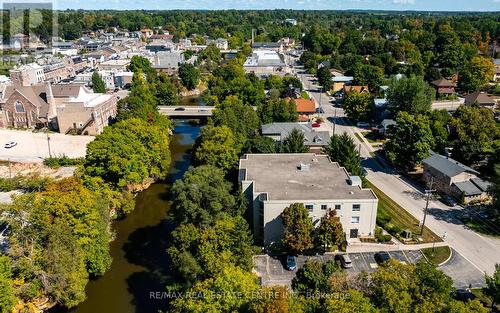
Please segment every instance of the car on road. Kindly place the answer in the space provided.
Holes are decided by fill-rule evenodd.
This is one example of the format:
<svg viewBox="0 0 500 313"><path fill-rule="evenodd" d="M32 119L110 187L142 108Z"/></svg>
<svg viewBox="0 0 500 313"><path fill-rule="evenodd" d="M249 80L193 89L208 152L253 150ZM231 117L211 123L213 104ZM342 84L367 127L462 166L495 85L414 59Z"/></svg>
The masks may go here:
<svg viewBox="0 0 500 313"><path fill-rule="evenodd" d="M9 149L15 147L17 144L17 142L13 141L6 143L4 146L5 149Z"/></svg>
<svg viewBox="0 0 500 313"><path fill-rule="evenodd" d="M185 108L183 107L178 107L173 110L175 111L185 111Z"/></svg>
<svg viewBox="0 0 500 313"><path fill-rule="evenodd" d="M297 266L296 259L296 257L292 255L288 255L286 258L286 266L287 270L292 271L296 270Z"/></svg>
<svg viewBox="0 0 500 313"><path fill-rule="evenodd" d="M457 205L457 203L453 197L449 196L444 196L440 198L441 202L450 207L453 207Z"/></svg>
<svg viewBox="0 0 500 313"><path fill-rule="evenodd" d="M342 267L346 269L348 268L352 268L352 262L350 258L347 254L339 254L341 255L336 255L336 259L339 260L340 263Z"/></svg>
<svg viewBox="0 0 500 313"><path fill-rule="evenodd" d="M199 109L198 112L203 113L205 113L209 111L206 109Z"/></svg>
<svg viewBox="0 0 500 313"><path fill-rule="evenodd" d="M367 122L358 122L357 125L357 127L363 128L370 127L370 124Z"/></svg>
<svg viewBox="0 0 500 313"><path fill-rule="evenodd" d="M374 257L376 262L379 264L382 264L386 262L391 259L391 257L389 253L384 251L383 252L379 252L375 253Z"/></svg>

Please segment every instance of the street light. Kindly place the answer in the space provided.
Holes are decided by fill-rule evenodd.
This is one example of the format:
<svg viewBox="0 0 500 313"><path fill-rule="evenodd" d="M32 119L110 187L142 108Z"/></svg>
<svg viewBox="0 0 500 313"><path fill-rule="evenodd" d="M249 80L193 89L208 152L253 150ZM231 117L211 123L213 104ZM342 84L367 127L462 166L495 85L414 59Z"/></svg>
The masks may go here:
<svg viewBox="0 0 500 313"><path fill-rule="evenodd" d="M51 155L50 139L50 137L48 133L47 134L47 142L48 146L49 158L53 157Z"/></svg>

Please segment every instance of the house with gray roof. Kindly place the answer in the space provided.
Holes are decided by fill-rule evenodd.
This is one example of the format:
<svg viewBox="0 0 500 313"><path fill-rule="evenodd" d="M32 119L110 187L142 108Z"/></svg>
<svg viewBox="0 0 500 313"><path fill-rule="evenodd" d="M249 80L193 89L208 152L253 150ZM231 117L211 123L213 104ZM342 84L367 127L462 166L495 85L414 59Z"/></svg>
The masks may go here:
<svg viewBox="0 0 500 313"><path fill-rule="evenodd" d="M330 141L330 135L328 131L317 131L313 129L311 123L302 123L285 122L281 123L277 123L265 124L261 126L261 134L264 136L269 137L278 142L284 141L289 135L294 128L302 132L304 136L304 145L308 147L311 152L321 152L322 148L328 145Z"/></svg>
<svg viewBox="0 0 500 313"><path fill-rule="evenodd" d="M451 158L434 153L423 161L424 172L423 173L423 180L429 185L432 179L433 184L432 188L440 192L456 198L465 204L472 202L479 202L488 201L490 198L488 191L490 187L491 183L478 177L479 172Z"/></svg>

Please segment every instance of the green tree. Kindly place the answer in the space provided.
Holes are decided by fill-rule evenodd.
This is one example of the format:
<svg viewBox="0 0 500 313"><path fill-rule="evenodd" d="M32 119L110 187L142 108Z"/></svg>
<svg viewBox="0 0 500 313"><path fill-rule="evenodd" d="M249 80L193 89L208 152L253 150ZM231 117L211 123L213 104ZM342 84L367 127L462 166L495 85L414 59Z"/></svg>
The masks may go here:
<svg viewBox="0 0 500 313"><path fill-rule="evenodd" d="M211 165L203 165L188 170L182 179L175 182L172 188L173 202L171 214L178 223L191 223L197 226L201 226L206 227L212 225L214 221L220 219L224 212L231 213L235 206L235 200L231 193L231 184L224 179L224 171Z"/></svg>
<svg viewBox="0 0 500 313"><path fill-rule="evenodd" d="M195 146L194 153L194 163L199 165L204 164L213 165L227 172L236 168L239 159L238 157L241 147L237 145L236 139L229 127L224 125L222 126L208 126L203 128Z"/></svg>
<svg viewBox="0 0 500 313"><path fill-rule="evenodd" d="M300 294L324 292L329 292L329 280L331 275L335 272L341 271L340 267L335 262L330 260L323 263L313 260L307 260L303 267L298 270L296 275L292 281L292 289Z"/></svg>
<svg viewBox="0 0 500 313"><path fill-rule="evenodd" d="M99 71L94 71L91 78L92 84L92 88L95 93L105 93L106 91L106 87L104 82L100 76L98 72Z"/></svg>
<svg viewBox="0 0 500 313"><path fill-rule="evenodd" d="M155 95L158 105L174 106L179 103L178 90L176 85L172 83L168 76L164 73L160 73L158 82L156 86L156 90Z"/></svg>
<svg viewBox="0 0 500 313"><path fill-rule="evenodd" d="M0 313L10 313L17 302L17 298L15 297L12 279L12 265L9 257L5 256L0 256Z"/></svg>
<svg viewBox="0 0 500 313"><path fill-rule="evenodd" d="M212 62L216 64L219 64L221 60L221 54L220 50L216 46L212 44L213 45L208 45L206 49L205 49L201 52L199 57L203 60Z"/></svg>
<svg viewBox="0 0 500 313"><path fill-rule="evenodd" d="M129 70L135 73L144 73L149 81L156 79L156 71L152 68L150 63L148 59L142 56L133 56L129 65Z"/></svg>
<svg viewBox="0 0 500 313"><path fill-rule="evenodd" d="M179 65L178 73L179 71L179 76L184 87L185 87L189 90L191 90L195 89L198 85L200 77L198 69L193 65L189 63L183 63Z"/></svg>
<svg viewBox="0 0 500 313"><path fill-rule="evenodd" d="M254 109L248 105L244 105L242 101L236 96L228 96L214 111L212 120L216 126L220 126L224 125L230 128L237 138L239 143L243 143L248 138L255 136L260 125L259 119Z"/></svg>
<svg viewBox="0 0 500 313"><path fill-rule="evenodd" d="M323 89L323 91L329 91L332 84L331 80L332 76L329 67L325 66L322 66L317 72L317 76L319 84Z"/></svg>
<svg viewBox="0 0 500 313"><path fill-rule="evenodd" d="M318 245L327 250L329 248L333 250L337 250L333 247L340 247L345 240L345 235L340 221L340 217L336 216L336 210L329 209L327 213L321 219L320 224L316 232L316 238Z"/></svg>
<svg viewBox="0 0 500 313"><path fill-rule="evenodd" d="M284 228L283 237L283 244L289 251L300 253L313 247L313 225L308 211L302 203L294 203L284 209L281 215Z"/></svg>
<svg viewBox="0 0 500 313"><path fill-rule="evenodd" d="M169 128L165 128L160 125L154 124L135 118L131 118L117 123L110 127L106 127L102 134L98 135L95 140L88 144L86 158L84 166L84 173L90 176L103 178L107 182L119 187L131 186L137 184L142 184L149 179L155 180L165 178L169 169L170 161L169 138Z"/></svg>
<svg viewBox="0 0 500 313"><path fill-rule="evenodd" d="M448 137L449 137L448 125L451 119L451 115L447 112L449 111L442 109L444 110L434 110L430 112L430 125L431 129L434 139L434 143L433 150L439 153L444 153L445 148L449 145Z"/></svg>
<svg viewBox="0 0 500 313"><path fill-rule="evenodd" d="M404 77L399 79L393 78L390 81L387 93L388 109L394 113L402 111L408 112L412 114L429 112L435 95L435 90L425 82L422 77L414 76L409 77Z"/></svg>
<svg viewBox="0 0 500 313"><path fill-rule="evenodd" d="M346 95L343 103L343 107L345 112L348 117L356 122L361 121L365 121L369 120L372 114L374 108L374 104L372 96L368 93L360 93L355 91Z"/></svg>
<svg viewBox="0 0 500 313"><path fill-rule="evenodd" d="M393 163L406 169L411 170L425 158L429 155L429 151L434 144L434 140L432 134L428 117L421 115L413 116L406 112L399 112L396 118L396 124L387 135L388 140L385 145L385 152L388 157Z"/></svg>
<svg viewBox="0 0 500 313"><path fill-rule="evenodd" d="M471 164L483 160L486 156L494 153L493 147L494 141L500 137L500 130L496 124L491 110L484 108L480 108L468 106L460 106L455 113L450 123L454 130L454 132L451 138L453 141L453 152L454 158L467 164Z"/></svg>
<svg viewBox="0 0 500 313"><path fill-rule="evenodd" d="M255 136L257 137L247 140L243 148L242 149L242 153L277 153L277 147L276 143L272 138L264 136Z"/></svg>
<svg viewBox="0 0 500 313"><path fill-rule="evenodd" d="M496 264L495 267L495 271L493 275L492 276L486 275L485 276L486 283L486 287L484 288L485 294L489 296L490 297L492 302L491 308L493 311L494 305L500 303L500 264Z"/></svg>
<svg viewBox="0 0 500 313"><path fill-rule="evenodd" d="M304 134L299 130L295 128L294 128L283 141L281 145L281 151L285 153L304 153L309 151L309 149L304 143Z"/></svg>
<svg viewBox="0 0 500 313"><path fill-rule="evenodd" d="M296 122L298 118L298 114L296 110L296 106L295 101L288 101L284 99L280 99L278 100L270 100L266 103L261 104L257 108L257 113L262 124L267 124L275 122Z"/></svg>
<svg viewBox="0 0 500 313"><path fill-rule="evenodd" d="M493 63L490 58L486 58L481 56L474 56L470 61L460 68L459 73L459 80L458 85L460 89L466 92L474 92L480 89L486 85L492 80L495 73L495 68Z"/></svg>
<svg viewBox="0 0 500 313"><path fill-rule="evenodd" d="M365 297L361 292L354 290L349 290L346 295L346 296L338 298L327 298L324 305L325 311L329 312L346 313L356 312L361 313L375 313L376 311L374 307L371 303L369 298Z"/></svg>
<svg viewBox="0 0 500 313"><path fill-rule="evenodd" d="M338 162L340 166L345 167L349 174L356 176L363 176L363 169L361 165L361 159L359 154L359 150L354 141L345 131L342 135L334 134L330 139L329 145L325 147L324 151L329 157L333 162Z"/></svg>
<svg viewBox="0 0 500 313"><path fill-rule="evenodd" d="M352 72L354 79L354 83L358 85L364 86L368 86L371 92L377 92L384 80L384 71L381 67L373 65L360 63L353 67Z"/></svg>

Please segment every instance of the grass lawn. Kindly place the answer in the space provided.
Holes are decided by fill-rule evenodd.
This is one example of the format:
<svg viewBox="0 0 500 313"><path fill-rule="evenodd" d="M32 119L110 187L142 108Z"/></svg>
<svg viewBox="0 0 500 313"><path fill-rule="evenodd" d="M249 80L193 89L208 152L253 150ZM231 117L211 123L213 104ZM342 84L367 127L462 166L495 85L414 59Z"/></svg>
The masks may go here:
<svg viewBox="0 0 500 313"><path fill-rule="evenodd" d="M306 91L302 91L301 93L301 97L304 99L308 100L310 99L309 95Z"/></svg>
<svg viewBox="0 0 500 313"><path fill-rule="evenodd" d="M367 139L369 143L374 144L383 144L384 142L379 134L375 132L371 131L365 131L360 133Z"/></svg>
<svg viewBox="0 0 500 313"><path fill-rule="evenodd" d="M423 243L434 242L441 242L442 239L425 226L423 236L420 235L419 221L403 208L371 183L367 180L367 187L371 188L379 199L377 214L377 221L382 217L391 220L388 222L394 229L405 230L410 230L412 234L423 238ZM385 227L387 231L392 232L386 227ZM383 225L380 226L384 228Z"/></svg>
<svg viewBox="0 0 500 313"><path fill-rule="evenodd" d="M444 247L427 248L421 249L422 252L426 257L429 261L431 263L435 265L438 265L442 263L448 259L451 253L450 247L446 246L442 246Z"/></svg>

